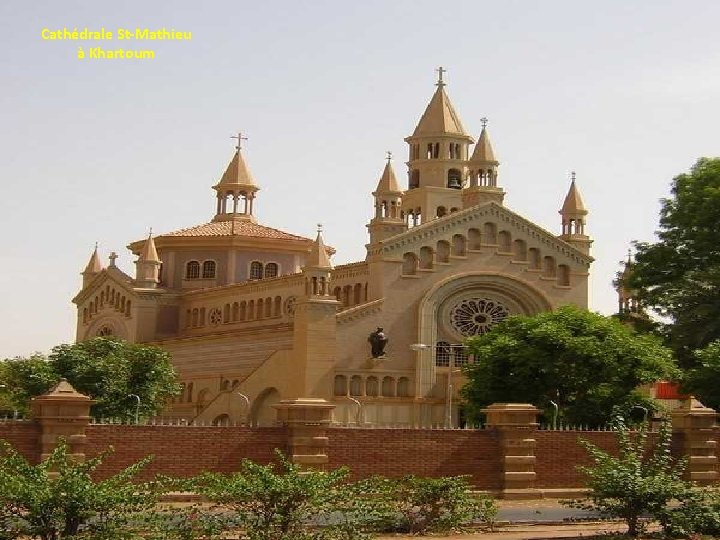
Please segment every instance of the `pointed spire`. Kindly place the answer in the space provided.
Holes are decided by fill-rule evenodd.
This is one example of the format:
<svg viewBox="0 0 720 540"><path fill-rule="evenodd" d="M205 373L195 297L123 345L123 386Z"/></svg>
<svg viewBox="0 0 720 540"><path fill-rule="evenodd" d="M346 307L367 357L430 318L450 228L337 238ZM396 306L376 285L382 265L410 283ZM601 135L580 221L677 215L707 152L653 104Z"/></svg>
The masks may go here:
<svg viewBox="0 0 720 540"><path fill-rule="evenodd" d="M486 127L487 123L487 118L481 118L482 130L480 136L476 145L470 161L477 162L485 162L498 163L495 157L488 132Z"/></svg>
<svg viewBox="0 0 720 540"><path fill-rule="evenodd" d="M152 229L151 227L148 238L145 243L141 252L138 260L142 262L160 262L159 256L158 256L154 240L152 234Z"/></svg>
<svg viewBox="0 0 720 540"><path fill-rule="evenodd" d="M426 135L433 135L449 133L467 136L459 117L450 101L448 96L444 89L446 85L442 78L443 73L447 70L442 67L438 68L439 78L436 84L437 88L412 135L414 137Z"/></svg>
<svg viewBox="0 0 720 540"><path fill-rule="evenodd" d="M98 254L98 246L96 242L94 250L82 274L97 274L103 270L102 264L100 262Z"/></svg>
<svg viewBox="0 0 720 540"><path fill-rule="evenodd" d="M322 234L322 225L318 223L317 235L316 239L310 251L310 253L306 262L306 267L322 269L331 269L332 267L328 253L323 241Z"/></svg>
<svg viewBox="0 0 720 540"><path fill-rule="evenodd" d="M572 214L577 215L584 215L588 213L585 207L578 189L576 185L575 171L572 171L571 176L571 184L559 214L568 215Z"/></svg>
<svg viewBox="0 0 720 540"><path fill-rule="evenodd" d="M388 151L387 161L374 193L402 193L402 191L397 180L391 163L392 153Z"/></svg>
<svg viewBox="0 0 720 540"><path fill-rule="evenodd" d="M227 188L231 188L237 186L247 186L258 187L244 159L240 148L237 148L236 152L227 167L220 181L216 187Z"/></svg>

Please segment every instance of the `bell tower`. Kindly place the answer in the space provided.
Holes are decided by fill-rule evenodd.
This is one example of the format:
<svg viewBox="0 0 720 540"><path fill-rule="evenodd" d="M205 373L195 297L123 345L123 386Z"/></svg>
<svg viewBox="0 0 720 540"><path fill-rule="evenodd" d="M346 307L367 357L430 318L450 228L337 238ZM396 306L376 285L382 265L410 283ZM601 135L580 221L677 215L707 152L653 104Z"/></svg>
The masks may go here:
<svg viewBox="0 0 720 540"><path fill-rule="evenodd" d="M497 183L499 163L495 157L487 129L487 118L481 118L482 130L474 151L468 162L469 174L469 186L463 190L463 207L466 208L487 202L492 201L502 205L505 193Z"/></svg>
<svg viewBox="0 0 720 540"><path fill-rule="evenodd" d="M259 189L244 159L242 152L242 141L248 139L239 133L231 138L238 140L235 153L221 179L213 188L217 194L217 210L213 221L225 221L237 219L242 220L256 221L253 213L256 194Z"/></svg>
<svg viewBox="0 0 720 540"><path fill-rule="evenodd" d="M587 211L582 200L579 190L576 185L576 176L574 170L571 174L571 184L562 207L559 212L561 216L562 230L562 234L558 237L576 248L584 254L589 254L592 241L585 231Z"/></svg>
<svg viewBox="0 0 720 540"><path fill-rule="evenodd" d="M389 237L405 231L407 226L401 215L402 199L403 193L398 184L391 162L392 156L391 152L387 152L387 162L373 194L375 215L367 226L370 237L370 245L375 244Z"/></svg>
<svg viewBox="0 0 720 540"><path fill-rule="evenodd" d="M462 191L467 175L468 146L474 142L466 132L445 90L443 75L446 70L440 66L438 73L437 88L412 135L405 139L409 147L408 172L408 189L403 196L402 207L409 226L418 225L462 208Z"/></svg>

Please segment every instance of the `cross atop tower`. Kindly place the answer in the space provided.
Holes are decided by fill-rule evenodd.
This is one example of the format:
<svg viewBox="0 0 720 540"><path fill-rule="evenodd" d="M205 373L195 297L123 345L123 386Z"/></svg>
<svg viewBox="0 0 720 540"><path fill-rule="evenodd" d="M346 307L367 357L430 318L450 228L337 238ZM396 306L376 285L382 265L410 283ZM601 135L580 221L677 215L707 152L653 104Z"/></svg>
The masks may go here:
<svg viewBox="0 0 720 540"><path fill-rule="evenodd" d="M576 173L573 169L573 171L571 171L571 181L574 183L576 179Z"/></svg>
<svg viewBox="0 0 720 540"><path fill-rule="evenodd" d="M485 129L488 122L488 118L486 117L484 117L480 119L481 125L483 129Z"/></svg>
<svg viewBox="0 0 720 540"><path fill-rule="evenodd" d="M111 252L109 256L110 264L111 267L115 267L116 265L116 263L115 262L118 257L118 256L114 251L112 252Z"/></svg>
<svg viewBox="0 0 720 540"><path fill-rule="evenodd" d="M238 151L242 149L242 141L244 140L248 140L246 136L245 138L240 131L238 134L230 137L232 139L237 139L238 142L236 147L235 147Z"/></svg>
<svg viewBox="0 0 720 540"><path fill-rule="evenodd" d="M386 159L389 163L391 161L392 157L392 153L391 151L387 151L386 154Z"/></svg>
<svg viewBox="0 0 720 540"><path fill-rule="evenodd" d="M445 86L445 84L443 80L443 74L447 72L448 71L441 66L436 69L438 73L438 82L437 80L436 86L441 87Z"/></svg>
<svg viewBox="0 0 720 540"><path fill-rule="evenodd" d="M317 226L317 233L320 234L322 233L323 225L320 223L318 223Z"/></svg>

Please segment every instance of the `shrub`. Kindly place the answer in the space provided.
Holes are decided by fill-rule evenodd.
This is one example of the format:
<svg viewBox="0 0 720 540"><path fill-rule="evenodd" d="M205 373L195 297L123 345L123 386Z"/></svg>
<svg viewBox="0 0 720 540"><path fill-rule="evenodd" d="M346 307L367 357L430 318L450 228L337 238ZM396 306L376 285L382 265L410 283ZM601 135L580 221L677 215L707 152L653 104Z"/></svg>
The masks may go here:
<svg viewBox="0 0 720 540"><path fill-rule="evenodd" d="M98 456L83 462L76 461L70 453L66 443L62 440L49 456L38 465L31 465L6 443L0 441L0 529L5 539L24 538L37 538L43 540L57 540L61 538L86 536L94 539L127 537L131 535L129 528L132 516L153 506L161 490L159 486L151 483L134 484L130 481L152 458L147 458L103 481L93 481L91 474L112 450L110 449Z"/></svg>
<svg viewBox="0 0 720 540"><path fill-rule="evenodd" d="M621 419L616 421L619 452L617 456L612 455L584 440L580 441L595 462L593 466L578 468L587 476L587 486L590 490L588 500L567 502L570 506L598 512L603 516L623 519L628 526L628 535L637 536L643 529L642 517L646 515L660 519L670 511L669 502L688 499L692 490L691 485L680 478L684 469L684 461L674 462L670 453L671 432L668 421L661 425L656 444L648 450L648 423L643 423L636 432L630 432Z"/></svg>

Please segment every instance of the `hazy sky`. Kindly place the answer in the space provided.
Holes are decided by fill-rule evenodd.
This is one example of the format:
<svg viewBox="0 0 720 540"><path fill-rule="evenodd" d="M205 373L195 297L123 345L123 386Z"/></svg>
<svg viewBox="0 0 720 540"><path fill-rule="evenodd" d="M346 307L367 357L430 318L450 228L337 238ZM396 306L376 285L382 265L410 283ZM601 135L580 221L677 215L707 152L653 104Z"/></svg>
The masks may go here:
<svg viewBox="0 0 720 540"><path fill-rule="evenodd" d="M230 135L241 129L250 138L244 145L248 163L262 189L255 207L261 223L311 237L319 221L324 225L326 242L336 247L335 264L363 259L367 222L372 214L371 193L381 172L386 150L393 150L398 178L405 178L405 143L434 91L437 65L445 66L448 93L467 130L476 138L484 115L500 165L499 183L507 190L506 206L557 234L560 226L558 211L569 184L568 172L574 169L589 213L587 229L594 239L591 308L610 315L617 301L610 282L632 239L652 240L661 199L675 175L688 169L698 157L718 155L720 120L720 1L704 1L417 1L249 1L95 2L4 0L0 5L0 112L2 256L0 319L0 357L23 355L74 339L76 313L71 299L80 288L82 271L97 240L103 261L112 249L120 253L119 267L135 273L127 243L145 236L150 226L158 234L211 220L216 206L212 189L234 152ZM138 42L43 41L41 30L165 28L192 32L192 41ZM155 50L154 60L77 60L77 46Z"/></svg>

